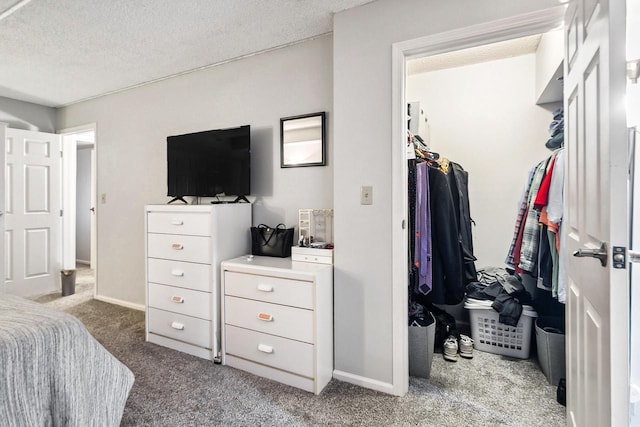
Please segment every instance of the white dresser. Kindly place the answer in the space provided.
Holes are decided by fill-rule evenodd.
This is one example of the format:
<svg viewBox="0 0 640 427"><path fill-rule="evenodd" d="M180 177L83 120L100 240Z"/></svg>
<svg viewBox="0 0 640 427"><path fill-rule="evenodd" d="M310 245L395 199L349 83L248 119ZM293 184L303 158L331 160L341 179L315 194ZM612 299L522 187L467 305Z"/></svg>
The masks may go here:
<svg viewBox="0 0 640 427"><path fill-rule="evenodd" d="M220 274L219 265L221 260L250 252L251 205L245 203L211 205L145 205L146 243L146 340L170 348L204 358L218 360L220 353Z"/></svg>
<svg viewBox="0 0 640 427"><path fill-rule="evenodd" d="M223 333L222 363L264 377L297 387L318 394L332 378L333 366L333 266L329 265L293 261L289 258L253 257L245 256L222 262L223 305L222 309Z"/></svg>

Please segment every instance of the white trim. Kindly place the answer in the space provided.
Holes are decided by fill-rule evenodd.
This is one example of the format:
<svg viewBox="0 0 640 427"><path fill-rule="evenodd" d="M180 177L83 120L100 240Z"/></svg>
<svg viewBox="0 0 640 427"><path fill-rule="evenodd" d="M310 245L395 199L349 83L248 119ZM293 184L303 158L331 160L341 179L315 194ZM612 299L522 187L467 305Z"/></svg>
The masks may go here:
<svg viewBox="0 0 640 427"><path fill-rule="evenodd" d="M406 128L406 108L401 107L406 105L405 94L405 70L406 66L405 55L398 45L394 44L392 48L392 101L392 147L392 273L393 280L392 299L392 378L393 390L392 394L402 396L408 392L408 329L407 325L408 313L408 264L407 255L408 239L407 232L408 220L406 143L407 139Z"/></svg>
<svg viewBox="0 0 640 427"><path fill-rule="evenodd" d="M400 50L405 57L416 56L427 56L511 39L550 31L562 27L566 6L556 6L554 7L494 21L475 25L454 30L396 43L392 46Z"/></svg>
<svg viewBox="0 0 640 427"><path fill-rule="evenodd" d="M136 310L145 312L145 305L133 303L115 298L107 297L99 295L94 295L94 299L104 302Z"/></svg>
<svg viewBox="0 0 640 427"><path fill-rule="evenodd" d="M5 10L0 13L0 21L8 17L24 6L31 2L33 0L22 0Z"/></svg>
<svg viewBox="0 0 640 427"><path fill-rule="evenodd" d="M62 157L61 164L62 175L61 194L63 215L62 216L62 270L71 270L76 268L76 210L77 150L77 143L72 134L60 134L61 138L61 147Z"/></svg>
<svg viewBox="0 0 640 427"><path fill-rule="evenodd" d="M377 380L353 374L338 370L333 370L333 378L342 381L388 394L394 394L394 388L395 388L393 384L384 382Z"/></svg>
<svg viewBox="0 0 640 427"><path fill-rule="evenodd" d="M89 131L95 131L97 127L96 123L92 122L85 125L77 126L58 130L56 133L61 134L72 134L83 133Z"/></svg>
<svg viewBox="0 0 640 427"><path fill-rule="evenodd" d="M554 7L512 17L392 44L392 142L392 217L392 273L393 277L392 306L393 347L392 352L392 380L391 389L385 392L396 395L404 395L408 390L408 332L407 319L408 281L407 238L405 229L401 226L408 216L406 178L405 145L394 141L406 141L405 74L406 58L437 54L550 31L561 26L564 16L565 6ZM384 391L367 382L364 386L378 390Z"/></svg>

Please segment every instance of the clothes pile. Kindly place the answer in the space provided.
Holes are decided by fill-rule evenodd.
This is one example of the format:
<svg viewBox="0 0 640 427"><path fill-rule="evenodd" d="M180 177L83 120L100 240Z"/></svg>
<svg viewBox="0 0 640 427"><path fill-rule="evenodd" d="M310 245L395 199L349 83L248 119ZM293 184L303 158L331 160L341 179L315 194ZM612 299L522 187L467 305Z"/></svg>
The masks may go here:
<svg viewBox="0 0 640 427"><path fill-rule="evenodd" d="M499 267L489 267L478 270L478 281L467 284L467 298L465 304L465 308L487 308L489 306L499 313L499 322L511 326L517 326L521 316L524 310L533 311L532 307L528 305L532 303L532 297L523 284L521 276L512 271Z"/></svg>
<svg viewBox="0 0 640 427"><path fill-rule="evenodd" d="M555 150L564 146L564 111L562 106L553 112L553 119L549 126L550 137L544 146L551 150Z"/></svg>

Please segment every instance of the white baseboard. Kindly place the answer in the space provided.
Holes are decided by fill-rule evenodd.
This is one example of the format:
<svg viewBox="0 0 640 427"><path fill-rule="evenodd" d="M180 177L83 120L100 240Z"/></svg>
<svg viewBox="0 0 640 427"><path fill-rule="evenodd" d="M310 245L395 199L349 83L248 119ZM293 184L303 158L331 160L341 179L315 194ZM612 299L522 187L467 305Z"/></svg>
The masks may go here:
<svg viewBox="0 0 640 427"><path fill-rule="evenodd" d="M137 304L113 298L103 296L99 295L94 295L94 299L108 303L117 305L132 309L141 311L145 311L145 305L141 304Z"/></svg>
<svg viewBox="0 0 640 427"><path fill-rule="evenodd" d="M367 388L382 392L387 394L396 395L393 384L345 372L344 371L334 370L333 373L333 378L342 381L361 386Z"/></svg>
<svg viewBox="0 0 640 427"><path fill-rule="evenodd" d="M90 265L90 261L88 260L86 260L76 259L76 264Z"/></svg>

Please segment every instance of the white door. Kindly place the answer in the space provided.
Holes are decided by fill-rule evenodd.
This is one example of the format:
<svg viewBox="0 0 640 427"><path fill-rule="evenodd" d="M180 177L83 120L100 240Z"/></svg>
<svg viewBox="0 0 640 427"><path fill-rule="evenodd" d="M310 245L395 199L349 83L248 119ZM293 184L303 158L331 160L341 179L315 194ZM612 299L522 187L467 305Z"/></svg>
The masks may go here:
<svg viewBox="0 0 640 427"><path fill-rule="evenodd" d="M4 230L5 218L5 203L6 197L0 195L0 292L2 291L5 278L6 257L4 256L5 252L5 234ZM0 150L0 189L5 187L5 156L6 150L3 146ZM4 123L0 123L0 141L6 141L6 137L7 125Z"/></svg>
<svg viewBox="0 0 640 427"><path fill-rule="evenodd" d="M618 0L574 0L569 4L565 20L566 53L564 82L567 158L566 210L563 220L567 275L567 424L577 426L628 426L628 380L629 280L625 262L618 268L614 267L612 252L614 246L625 247L628 241L627 212L627 143L624 104L625 80L625 2ZM604 243L605 265L588 255L597 254Z"/></svg>
<svg viewBox="0 0 640 427"><path fill-rule="evenodd" d="M25 296L49 292L59 289L60 261L60 231L61 227L60 210L60 135L13 129L7 129L6 147L5 222L5 273L4 292Z"/></svg>

